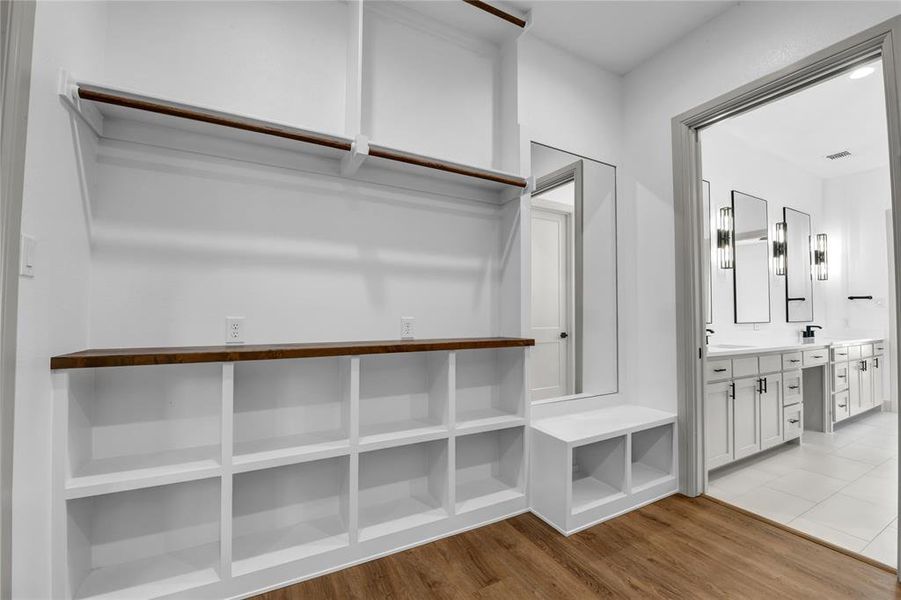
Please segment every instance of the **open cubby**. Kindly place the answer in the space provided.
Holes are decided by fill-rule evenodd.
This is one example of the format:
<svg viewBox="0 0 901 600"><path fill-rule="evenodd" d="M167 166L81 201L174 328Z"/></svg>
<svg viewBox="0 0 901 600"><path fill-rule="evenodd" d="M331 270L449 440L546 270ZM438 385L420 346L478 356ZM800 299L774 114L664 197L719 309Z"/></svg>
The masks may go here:
<svg viewBox="0 0 901 600"><path fill-rule="evenodd" d="M620 436L573 448L572 481L572 513L575 514L595 507L615 499L624 497L626 489L626 436Z"/></svg>
<svg viewBox="0 0 901 600"><path fill-rule="evenodd" d="M361 453L359 457L359 540L364 541L385 535L421 526L449 516L446 507L448 492L448 470L447 439L409 445Z"/></svg>
<svg viewBox="0 0 901 600"><path fill-rule="evenodd" d="M365 356L361 358L360 371L360 406L359 411L361 443L380 441L427 429L439 429L447 427L448 397L448 354L444 352L425 352L419 353Z"/></svg>
<svg viewBox="0 0 901 600"><path fill-rule="evenodd" d="M239 575L344 547L349 544L349 456L333 458L239 474L235 475L233 485L233 574Z"/></svg>
<svg viewBox="0 0 901 600"><path fill-rule="evenodd" d="M349 381L348 358L327 358L241 362L235 364L234 415L234 450L236 461L286 452L300 453L346 444L349 436Z"/></svg>
<svg viewBox="0 0 901 600"><path fill-rule="evenodd" d="M218 478L200 480L67 501L68 527L69 584L73 598L155 598L219 581L218 567L220 558L220 483Z"/></svg>
<svg viewBox="0 0 901 600"><path fill-rule="evenodd" d="M673 424L667 424L648 429L634 432L631 441L631 480L633 492L658 483L673 476Z"/></svg>
<svg viewBox="0 0 901 600"><path fill-rule="evenodd" d="M458 514L521 496L524 488L523 435L523 427L511 428L461 436L456 439L455 463L456 467L456 510Z"/></svg>
<svg viewBox="0 0 901 600"><path fill-rule="evenodd" d="M488 423L503 420L512 416L522 416L524 403L523 351L517 348L460 351L456 353L456 420L458 424Z"/></svg>
<svg viewBox="0 0 901 600"><path fill-rule="evenodd" d="M222 395L222 366L214 364L197 365L163 365L75 371L70 379L68 416L69 456L69 477L100 481L125 472L138 476L184 469L219 466Z"/></svg>

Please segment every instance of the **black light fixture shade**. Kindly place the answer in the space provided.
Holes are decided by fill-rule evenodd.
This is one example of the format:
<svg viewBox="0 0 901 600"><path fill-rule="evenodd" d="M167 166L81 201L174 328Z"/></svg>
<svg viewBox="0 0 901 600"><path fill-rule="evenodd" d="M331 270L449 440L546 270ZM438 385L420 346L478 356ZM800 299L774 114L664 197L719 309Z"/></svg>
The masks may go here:
<svg viewBox="0 0 901 600"><path fill-rule="evenodd" d="M725 269L734 269L734 230L733 213L731 207L722 207L719 211L719 222L717 232L717 242L718 260L720 268Z"/></svg>
<svg viewBox="0 0 901 600"><path fill-rule="evenodd" d="M787 222L779 222L775 224L775 231L773 245L773 249L774 271L777 276L785 276L787 269Z"/></svg>
<svg viewBox="0 0 901 600"><path fill-rule="evenodd" d="M814 271L816 275L816 279L821 281L828 280L828 246L827 233L816 234L813 250L813 255Z"/></svg>

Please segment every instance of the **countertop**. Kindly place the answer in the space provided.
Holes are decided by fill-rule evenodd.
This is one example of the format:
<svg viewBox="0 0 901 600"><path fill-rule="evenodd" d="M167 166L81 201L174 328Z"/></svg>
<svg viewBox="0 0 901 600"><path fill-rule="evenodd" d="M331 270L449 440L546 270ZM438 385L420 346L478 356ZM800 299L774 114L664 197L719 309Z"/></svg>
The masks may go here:
<svg viewBox="0 0 901 600"><path fill-rule="evenodd" d="M714 358L758 354L774 352L798 351L836 346L844 346L879 341L885 338L867 338L845 339L837 338L827 339L823 338L810 343L776 344L764 345L713 343L707 347L707 358Z"/></svg>

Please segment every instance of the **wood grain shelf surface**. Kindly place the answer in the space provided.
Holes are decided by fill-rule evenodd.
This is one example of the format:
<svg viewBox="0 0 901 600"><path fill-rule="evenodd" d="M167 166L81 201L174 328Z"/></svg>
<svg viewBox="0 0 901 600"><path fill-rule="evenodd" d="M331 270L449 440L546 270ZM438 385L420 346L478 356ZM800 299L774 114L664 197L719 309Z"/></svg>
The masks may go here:
<svg viewBox="0 0 901 600"><path fill-rule="evenodd" d="M338 156L352 151L352 141L347 138L206 108L88 83L81 82L76 84L76 94L80 100L92 103L104 116L108 113L119 118L138 118L128 113L159 115L256 134L294 141L338 152ZM523 189L528 186L526 179L517 175L458 163L374 144L370 144L369 156L386 160L398 165L408 165L478 181L483 184L506 186Z"/></svg>
<svg viewBox="0 0 901 600"><path fill-rule="evenodd" d="M343 356L416 352L523 347L534 346L535 340L526 338L488 337L484 338L461 338L373 341L327 342L318 343L176 347L92 349L51 357L50 367L55 370L66 369L220 362L231 362Z"/></svg>

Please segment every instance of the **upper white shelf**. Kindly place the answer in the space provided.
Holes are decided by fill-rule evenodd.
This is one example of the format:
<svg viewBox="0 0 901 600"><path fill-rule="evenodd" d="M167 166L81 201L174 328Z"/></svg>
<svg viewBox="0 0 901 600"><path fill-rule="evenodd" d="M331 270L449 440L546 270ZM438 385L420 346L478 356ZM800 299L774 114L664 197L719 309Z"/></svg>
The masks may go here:
<svg viewBox="0 0 901 600"><path fill-rule="evenodd" d="M163 127L208 136L253 143L340 161L340 173L346 177L392 184L392 172L414 177L443 181L492 193L526 188L528 182L518 175L464 164L381 145L370 144L364 135L354 139L334 134L318 132L280 123L91 83L68 81L61 86L60 93L100 137L111 137L105 126L108 121L130 122L153 127Z"/></svg>
<svg viewBox="0 0 901 600"><path fill-rule="evenodd" d="M534 428L571 445L579 445L622 435L673 422L677 419L675 413L634 405L618 405L598 410L542 419L532 423Z"/></svg>

